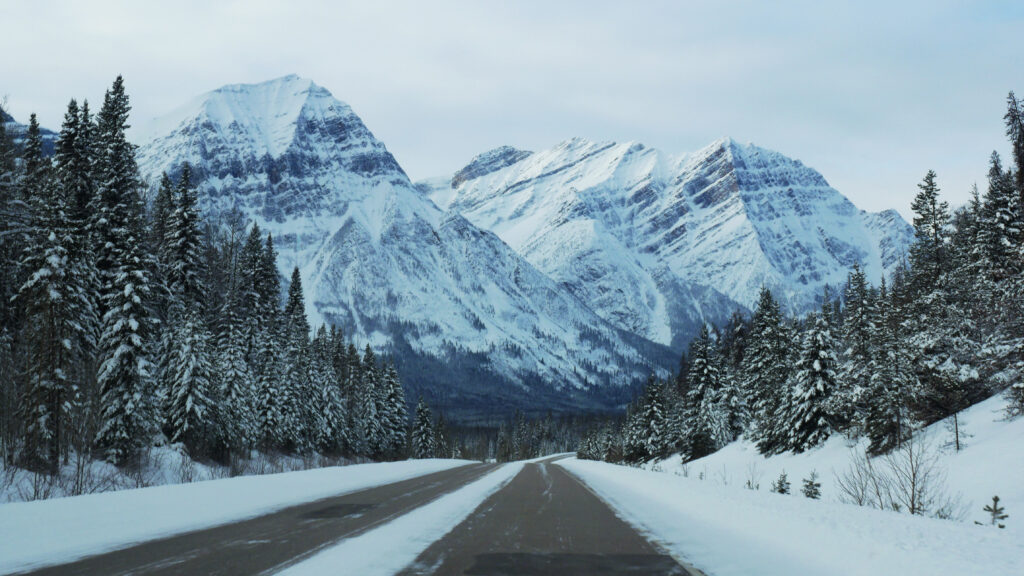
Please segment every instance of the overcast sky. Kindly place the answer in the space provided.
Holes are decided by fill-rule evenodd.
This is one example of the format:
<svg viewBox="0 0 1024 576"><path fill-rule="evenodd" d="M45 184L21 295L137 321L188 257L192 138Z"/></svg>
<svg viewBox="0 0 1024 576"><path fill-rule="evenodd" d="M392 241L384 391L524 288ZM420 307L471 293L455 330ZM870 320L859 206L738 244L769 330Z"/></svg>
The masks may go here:
<svg viewBox="0 0 1024 576"><path fill-rule="evenodd" d="M994 149L1007 151L1001 118L1008 90L1024 91L1024 1L827 2L541 1L497 2L472 1L342 2L245 0L82 2L0 0L1 95L7 95L9 111L22 122L34 110L43 124L56 130L69 97L88 98L97 105L116 74L124 74L137 123L171 110L200 93L231 83L257 82L292 73L311 78L354 108L414 180L452 172L481 151L504 144L537 151L577 134L595 140L634 140L672 152L692 151L723 135L780 151L819 170L831 184L865 209L899 208L906 216L919 179L933 168L948 199L961 204L974 181L983 187L988 155Z"/></svg>

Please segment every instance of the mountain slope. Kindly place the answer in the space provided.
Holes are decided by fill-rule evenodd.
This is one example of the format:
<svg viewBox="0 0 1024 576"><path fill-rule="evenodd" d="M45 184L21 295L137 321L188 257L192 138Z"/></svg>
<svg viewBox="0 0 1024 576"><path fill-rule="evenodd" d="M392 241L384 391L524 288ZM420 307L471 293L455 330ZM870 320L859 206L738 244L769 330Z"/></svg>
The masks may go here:
<svg viewBox="0 0 1024 576"><path fill-rule="evenodd" d="M510 154L508 148L485 153L451 179L439 178L419 185L438 204L494 232L537 267L580 297L612 324L664 344L681 347L704 320L720 321L736 307L753 308L761 285L770 286L795 312L814 306L825 284L838 287L854 262L860 262L874 279L892 270L912 239L910 227L893 211L877 214L863 213L830 186L819 173L777 153L724 138L691 155L674 157L636 143L596 143L575 137L541 153ZM480 158L505 160L482 163L490 170L471 169L481 164Z"/></svg>
<svg viewBox="0 0 1024 576"><path fill-rule="evenodd" d="M204 213L214 218L236 211L274 234L282 275L295 266L300 267L311 322L331 321L359 340L395 352L404 381L446 409L459 409L464 417L495 410L597 407L602 402L620 402L631 393L624 386L673 364L667 350L610 326L574 295L537 270L492 233L481 230L462 217L445 214L413 186L394 158L347 105L307 79L291 76L260 84L227 86L204 95L150 125L139 133L139 167L148 182L156 182L161 172L176 173L185 161L192 163Z"/></svg>

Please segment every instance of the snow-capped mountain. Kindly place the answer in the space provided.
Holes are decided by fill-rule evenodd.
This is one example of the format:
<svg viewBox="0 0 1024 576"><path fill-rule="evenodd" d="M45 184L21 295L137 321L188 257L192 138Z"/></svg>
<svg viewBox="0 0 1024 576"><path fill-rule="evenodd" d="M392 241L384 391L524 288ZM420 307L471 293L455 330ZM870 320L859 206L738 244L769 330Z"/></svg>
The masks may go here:
<svg viewBox="0 0 1024 576"><path fill-rule="evenodd" d="M395 159L349 107L309 80L289 76L260 84L227 86L206 94L140 130L138 160L143 177L153 184L164 171L175 175L185 161L191 162L203 210L212 218L236 210L274 235L282 274L286 277L294 265L300 267L311 323L333 322L357 339L383 349L391 342L405 381L446 407L499 406L506 410L518 407L552 407L586 401L586 391L602 388L601 396L629 393L622 386L672 364L668 350L612 326L566 288L548 278L493 233L480 229L456 213L446 214L414 187Z"/></svg>
<svg viewBox="0 0 1024 576"><path fill-rule="evenodd" d="M418 188L442 206L495 233L540 270L573 292L610 323L659 343L681 347L703 319L719 321L738 306L753 309L761 286L767 284L792 311L804 311L818 303L824 286L840 287L853 263L859 262L874 280L891 271L912 240L912 229L894 210L875 214L859 210L813 169L773 151L723 138L691 155L673 156L637 143L597 143L575 137L543 152L529 153L505 147L480 155L452 178L438 178L420 184Z"/></svg>

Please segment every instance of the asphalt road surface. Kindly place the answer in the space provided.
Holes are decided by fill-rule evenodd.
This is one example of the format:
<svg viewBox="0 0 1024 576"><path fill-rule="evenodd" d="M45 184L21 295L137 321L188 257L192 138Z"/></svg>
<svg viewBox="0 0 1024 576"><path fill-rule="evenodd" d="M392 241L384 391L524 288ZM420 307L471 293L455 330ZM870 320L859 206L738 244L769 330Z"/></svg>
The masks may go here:
<svg viewBox="0 0 1024 576"><path fill-rule="evenodd" d="M67 564L41 569L27 574L42 576L94 575L98 576L133 575L254 575L285 567L345 538L355 536L425 504L474 480L493 470L496 465L472 464L357 492L304 504L248 520L152 541Z"/></svg>
<svg viewBox="0 0 1024 576"><path fill-rule="evenodd" d="M618 574L667 575L699 575L697 571L685 568L649 542L613 513L611 509L578 480L563 469L548 461L528 464L511 482L480 505L469 518L428 548L402 575L533 576L592 576Z"/></svg>

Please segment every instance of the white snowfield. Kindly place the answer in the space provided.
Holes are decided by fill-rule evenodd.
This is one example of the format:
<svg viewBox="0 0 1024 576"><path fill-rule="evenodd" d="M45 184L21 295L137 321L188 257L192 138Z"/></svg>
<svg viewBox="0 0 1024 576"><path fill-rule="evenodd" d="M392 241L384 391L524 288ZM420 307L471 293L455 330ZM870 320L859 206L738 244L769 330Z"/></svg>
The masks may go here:
<svg viewBox="0 0 1024 576"><path fill-rule="evenodd" d="M260 476L241 477L188 484L170 485L41 501L0 505L0 574L63 563L145 541L258 516L290 506L465 465L468 461L434 459L344 466Z"/></svg>
<svg viewBox="0 0 1024 576"><path fill-rule="evenodd" d="M604 463L571 459L557 463L582 479L624 519L679 560L685 561L711 576L798 576L811 575L850 576L912 575L933 576L951 574L997 576L1024 575L1024 542L1018 532L807 499L800 495L782 495L661 473Z"/></svg>
<svg viewBox="0 0 1024 576"><path fill-rule="evenodd" d="M339 566L344 566L345 573L363 576L389 576L412 564L420 553L463 521L487 498L510 482L523 467L524 462L503 464L496 470L460 489L412 511L360 536L348 539L278 573L282 576L315 576L338 573Z"/></svg>

